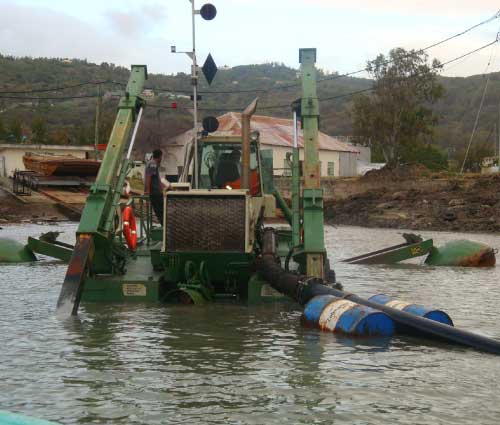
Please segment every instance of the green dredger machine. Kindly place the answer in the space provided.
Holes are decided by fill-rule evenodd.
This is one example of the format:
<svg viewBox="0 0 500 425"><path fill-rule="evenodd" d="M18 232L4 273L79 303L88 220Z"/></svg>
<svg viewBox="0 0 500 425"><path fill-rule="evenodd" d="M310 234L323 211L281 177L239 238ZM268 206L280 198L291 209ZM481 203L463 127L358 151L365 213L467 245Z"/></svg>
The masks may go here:
<svg viewBox="0 0 500 425"><path fill-rule="evenodd" d="M122 188L133 163L130 158L145 102L141 97L147 74L146 66L133 66L125 94L119 104L117 116L96 182L91 188L78 228L74 247L58 242L30 238L28 246L34 251L66 260L69 264L58 301L58 311L76 316L81 299L86 302L177 302L197 304L225 297L252 303L285 295L305 306L302 318L305 325L353 336L387 337L396 332L405 332L452 342L490 352L500 354L500 342L455 328L450 318L441 311L392 299L380 294L367 299L341 291L334 282L334 273L330 270L324 244L323 204L318 153L319 104L316 90L315 49L300 49L303 97L292 105L295 132L293 153L292 204L291 210L272 184L272 152L260 151L258 134L251 133L250 120L257 107L257 99L242 113L242 137L220 137L204 135L198 140L200 149L188 149L181 181L164 194L164 217L160 226L153 227L148 199L140 196L122 200ZM290 225L286 228L266 228L266 220L275 216L276 201ZM302 125L304 145L303 182L300 177L297 123L299 117ZM131 233L132 207L139 218L138 234ZM197 174L198 187L192 187L187 174L190 169ZM125 225L135 243L126 245L123 235ZM240 164L230 161L234 150L241 151ZM193 151L198 153L197 161L193 161Z"/></svg>
<svg viewBox="0 0 500 425"><path fill-rule="evenodd" d="M280 238L279 251L285 258L288 253L296 261L301 272L323 279L327 264L323 240L323 216L317 143L318 125L318 103L315 92L315 49L303 49L301 54L305 99L301 106L301 114L306 139L305 183L302 198L303 216L296 208L294 216L272 184L272 152L260 151L258 134L250 132L250 120L257 106L257 99L242 113L242 137L202 136L198 141L198 168L192 172L198 173L198 188L193 188L187 180L172 184L172 190L164 193L164 218L162 226L152 226L150 209L146 197L133 197L124 202L121 196L123 184L133 165L130 157L143 108L147 106L141 95L148 74L145 66L133 66L124 97L120 100L117 116L96 182L91 188L78 228L73 252L67 247L41 240L30 239L29 246L38 252L70 260L57 307L76 315L80 301L113 302L129 301L180 302L199 303L225 297L254 302L277 295L257 273L255 260L262 252L265 219L274 217L277 199L287 218L296 228L293 239L291 229L278 230ZM133 250L128 247L122 235L122 210L128 205L133 206L138 216L138 247ZM235 184L234 165L228 159L234 150L241 151L241 177ZM191 167L192 151L188 150L187 170ZM296 195L293 202L300 202Z"/></svg>

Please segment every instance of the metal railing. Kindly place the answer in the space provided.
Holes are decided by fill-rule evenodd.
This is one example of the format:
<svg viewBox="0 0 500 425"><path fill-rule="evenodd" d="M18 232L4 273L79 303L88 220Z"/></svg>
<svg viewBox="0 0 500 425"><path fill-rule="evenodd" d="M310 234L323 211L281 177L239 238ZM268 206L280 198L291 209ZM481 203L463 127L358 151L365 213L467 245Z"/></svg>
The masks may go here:
<svg viewBox="0 0 500 425"><path fill-rule="evenodd" d="M132 206L133 204L134 211L139 221L139 240L146 241L146 245L149 246L151 242L151 234L153 218L152 217L152 210L150 201L149 196L141 195L134 195L129 201Z"/></svg>
<svg viewBox="0 0 500 425"><path fill-rule="evenodd" d="M12 187L13 185L13 192L17 195L31 196L31 193L33 185L33 177L34 171L21 171L16 169L13 176Z"/></svg>

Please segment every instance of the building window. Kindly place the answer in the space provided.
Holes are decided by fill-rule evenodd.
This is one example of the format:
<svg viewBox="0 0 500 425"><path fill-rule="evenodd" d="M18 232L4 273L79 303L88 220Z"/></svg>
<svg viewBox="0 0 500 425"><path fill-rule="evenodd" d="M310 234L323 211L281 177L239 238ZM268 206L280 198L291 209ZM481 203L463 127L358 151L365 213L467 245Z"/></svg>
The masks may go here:
<svg viewBox="0 0 500 425"><path fill-rule="evenodd" d="M327 167L327 175L330 176L334 176L334 162L328 162Z"/></svg>

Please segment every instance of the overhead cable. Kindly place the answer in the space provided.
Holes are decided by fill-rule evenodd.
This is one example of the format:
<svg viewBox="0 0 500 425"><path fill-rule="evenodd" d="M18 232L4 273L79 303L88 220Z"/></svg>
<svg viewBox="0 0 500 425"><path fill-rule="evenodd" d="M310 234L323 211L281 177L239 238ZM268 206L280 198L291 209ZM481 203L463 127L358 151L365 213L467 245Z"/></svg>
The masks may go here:
<svg viewBox="0 0 500 425"><path fill-rule="evenodd" d="M105 80L101 81L88 81L71 85L67 85L49 88L43 89L34 89L22 91L0 91L0 95L9 94L24 94L39 93L43 93L55 91L61 91L81 87L91 85L95 86L105 84L124 85L126 84L110 80Z"/></svg>

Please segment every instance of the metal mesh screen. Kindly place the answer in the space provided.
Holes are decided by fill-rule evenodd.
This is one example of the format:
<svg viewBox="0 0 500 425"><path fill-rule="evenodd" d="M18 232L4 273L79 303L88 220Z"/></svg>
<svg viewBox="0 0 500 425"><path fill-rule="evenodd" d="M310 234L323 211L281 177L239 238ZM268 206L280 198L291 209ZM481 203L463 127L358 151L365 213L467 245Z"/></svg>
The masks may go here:
<svg viewBox="0 0 500 425"><path fill-rule="evenodd" d="M166 247L169 252L204 251L245 251L245 196L183 196L167 195L167 206Z"/></svg>

